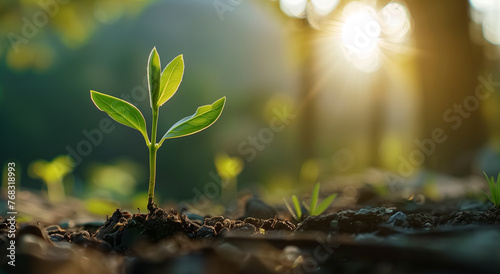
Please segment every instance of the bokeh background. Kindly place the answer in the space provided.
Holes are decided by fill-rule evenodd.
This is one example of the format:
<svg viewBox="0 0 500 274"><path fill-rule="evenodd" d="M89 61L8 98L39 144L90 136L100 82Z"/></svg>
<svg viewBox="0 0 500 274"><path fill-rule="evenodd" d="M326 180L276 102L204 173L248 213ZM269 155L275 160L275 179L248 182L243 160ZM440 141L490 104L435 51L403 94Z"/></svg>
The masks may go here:
<svg viewBox="0 0 500 274"><path fill-rule="evenodd" d="M168 1L136 0L8 0L0 2L0 115L2 122L0 149L0 163L14 161L18 168L19 188L33 191L56 201L71 197L95 201L94 209L109 204L145 208L148 177L148 152L139 133L118 123L110 133L95 133L106 114L97 110L90 99L90 89L126 99L141 109L150 124L149 98L144 85L148 53L156 46L164 66L177 55L184 54L186 69L179 91L160 111L159 135L178 120L193 113L197 107L227 95L226 107L220 119L210 128L196 135L167 141L158 153L156 197L163 202L191 201L219 176L232 182L239 191L244 190L281 201L281 197L310 189L317 180L325 184L340 178L377 170L401 181L442 176L462 178L487 172L493 176L500 171L500 18L500 2L493 0L348 1L344 0L176 0ZM216 194L212 200L222 203L225 195ZM379 184L387 183L387 176L378 176Z"/></svg>

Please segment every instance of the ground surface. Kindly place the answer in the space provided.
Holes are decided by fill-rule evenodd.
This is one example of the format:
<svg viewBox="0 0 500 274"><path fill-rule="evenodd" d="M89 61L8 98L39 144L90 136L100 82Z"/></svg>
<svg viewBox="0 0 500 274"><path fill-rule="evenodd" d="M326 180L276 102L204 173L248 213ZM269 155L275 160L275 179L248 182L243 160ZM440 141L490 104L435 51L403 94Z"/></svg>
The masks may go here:
<svg viewBox="0 0 500 274"><path fill-rule="evenodd" d="M257 200L253 200L253 205L259 204L258 210L250 211L255 217L248 214L251 204L247 204L246 216L236 219L195 215L191 213L159 208L147 214L141 213L134 214L118 209L103 222L68 222L50 225L33 222L18 224L15 268L6 265L5 255L0 258L5 273L500 273L500 211L487 203L474 201L456 201L438 204L430 202L418 204L413 201L398 202L381 206L367 206L350 209L340 209L321 215L308 217L300 223L278 219L274 209ZM8 229L5 219L0 226L1 251L6 250Z"/></svg>

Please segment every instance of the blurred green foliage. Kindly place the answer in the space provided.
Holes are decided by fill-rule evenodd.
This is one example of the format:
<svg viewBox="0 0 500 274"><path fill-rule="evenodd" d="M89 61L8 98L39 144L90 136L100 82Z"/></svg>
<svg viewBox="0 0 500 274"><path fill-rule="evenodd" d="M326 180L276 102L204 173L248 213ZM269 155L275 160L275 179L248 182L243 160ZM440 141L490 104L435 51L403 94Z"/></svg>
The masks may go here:
<svg viewBox="0 0 500 274"><path fill-rule="evenodd" d="M30 67L20 70L11 67L5 62L0 62L0 83L1 89L0 112L5 130L0 143L1 161L16 159L19 166L27 166L36 159L47 159L83 148L85 153L76 155L73 174L75 181L73 195L83 198L88 197L94 188L92 170L94 165L113 165L116 160L125 158L142 166L148 163L147 153L140 147L131 147L130 143L140 143L142 138L117 125L112 130L112 134L102 133L102 138L95 134L103 117L88 99L88 87L96 87L128 100L141 109L149 108L149 97L143 74L137 73L137 67L144 67L150 48L156 44L169 60L182 51L189 65L186 69L186 80L176 98L176 104L167 104L157 129L164 131L183 116L186 108L195 109L198 105L194 102L209 101L227 94L231 102L220 121L213 126L216 130L204 131L185 140L174 139L164 144L167 148L159 153L157 193L166 199L191 200L195 194L192 188L202 186L211 180L210 172L218 173L212 161L219 150L246 159L238 151L239 144L269 125L273 106L284 108L278 102L286 102L289 108L294 99L294 83L286 78L294 72L287 69L281 51L284 45L280 37L282 31L276 28L262 29L260 25L248 24L256 13L251 4L236 11L230 21L221 23L210 2L154 2L148 9L145 1L137 1L144 4L144 9L131 16L125 14L112 24L99 23L86 42L77 47L66 46L50 25L42 29L27 45L38 45L37 39L53 50L54 58L51 66L41 72ZM281 155L293 155L295 151L287 149L294 143L294 132L292 128L276 135L272 143L251 164L251 172L242 171L238 179L241 189L272 178L267 169L268 161L276 162L275 171L285 173L287 166L294 163L293 156L281 161ZM143 174L137 181L135 192L141 193L147 189L147 173L142 169ZM24 188L40 189L40 181L25 177L22 183ZM5 34L0 42L1 60L5 60L5 54L11 47ZM17 17L17 25L10 28L21 33L22 19ZM260 23L274 25L272 18L262 17ZM82 9L79 13L91 12L93 1L87 1L88 9ZM188 162L197 168L198 172L192 172L185 166ZM2 7L2 13L13 9L20 4L10 4L9 9ZM0 30L10 29L8 25L0 24ZM91 135L101 142L92 143ZM145 112L145 119L151 119L150 114ZM91 144L90 151L86 151L86 144ZM96 198L109 199L105 194ZM84 1L74 1L82 6ZM119 201L123 198L112 198Z"/></svg>
<svg viewBox="0 0 500 274"><path fill-rule="evenodd" d="M30 177L42 180L45 184L47 188L47 192L49 200L53 203L58 203L64 201L66 196L63 180L66 176L72 172L73 168L73 161L71 157L64 155L62 155L55 158L49 162L45 160L37 160L31 163L29 167L29 173Z"/></svg>
<svg viewBox="0 0 500 274"><path fill-rule="evenodd" d="M484 195L497 207L500 207L500 172L497 177L496 182L493 176L489 177L485 172L484 174L487 180L489 187L489 195L483 190Z"/></svg>
<svg viewBox="0 0 500 274"><path fill-rule="evenodd" d="M32 69L38 71L43 71L52 66L58 56L56 53L61 44L69 48L79 48L86 44L101 24L108 24L113 23L123 17L133 18L139 15L153 1L148 0L22 0L5 0L0 3L0 36L8 38L0 46L0 55L11 69L18 70Z"/></svg>
<svg viewBox="0 0 500 274"><path fill-rule="evenodd" d="M280 9L278 1L242 1L224 14L224 21L220 19L211 1L71 0L59 5L59 11L25 43L20 42L17 55L7 35L13 33L23 38L23 27L43 20L39 12L47 14L36 0L0 0L0 115L2 122L0 157L2 163L15 160L20 169L37 159L51 159L82 147L82 142L89 142L88 133L99 128L102 116L88 99L88 87L98 87L122 98L128 98L140 108L148 108L149 100L144 75L137 73L137 67L144 67L148 52L155 44L170 60L182 51L190 65L186 70L186 80L174 106L170 103L158 127L163 130L182 117L183 109L197 107L195 102L208 101L226 95L231 100L215 129L193 136L186 140L172 140L159 155L157 192L166 200L193 200L195 187L201 191L217 172L213 157L220 151L242 159L245 167L238 176L238 190L250 188L252 192L262 191L262 197L273 199L310 189L316 181L331 182L333 177L362 173L370 164L370 154L381 152L385 168L393 168L401 161L398 157L407 155L415 149L415 138L428 138L430 133L419 129L422 125L432 128L442 124L425 125L431 120L442 121L443 111L471 94L457 93L455 86L463 86L465 77L472 88L463 89L473 94L479 70L457 65L452 68L472 69L460 77L454 75L448 62L476 58L467 54L456 55L457 49L470 50L453 44L449 36L468 31L442 20L455 11L439 1L407 1L413 19L427 15L411 9L411 5L421 5L424 11L439 9L443 16L433 17L432 30L420 30L422 42L439 44L439 40L450 40L439 47L445 54L424 48L413 48L409 55L391 59L381 74L358 74L350 68L336 48L337 41L332 39L332 32L308 31L303 19L288 18ZM116 125L112 134L103 133L102 139L87 154L81 156L71 175L74 179L73 190L66 188L67 193L78 197L114 201L124 206L147 190L147 152L129 144L142 142L142 137ZM307 98L316 100L316 139L311 143L316 155L299 160L299 114L282 131L274 133L262 150L252 146L256 158L250 160L249 155L240 153L237 147L251 138L258 138L276 115L276 109L300 109L305 99L299 95L303 85L301 66L304 58L302 44L307 39L314 40L316 65L306 71L323 80ZM469 168L449 162L460 171L483 170L490 174L497 174L500 161L500 94L497 90L489 99L481 102L480 110L489 139L479 153L466 147L453 145L455 139L467 144L469 135L476 135L477 131L466 129L446 132L450 136L443 149L440 145L426 164L432 167L443 150L450 150L466 159ZM386 111L382 146L374 146L369 112L377 98L375 90L380 85L390 90L389 100L380 103ZM101 174L114 174L118 167L130 173L130 166L118 164L121 158L134 163L139 170L131 184L129 175L115 175L126 183L125 189L95 184L95 178L109 178L111 185L117 180ZM21 187L40 190L40 180L29 178L26 167L17 175L22 178ZM484 71L498 81L498 60L484 60ZM429 39L424 35L435 30L434 26L449 30L433 34L437 39ZM391 193L382 177L380 194ZM336 20L335 16L348 1L341 1L331 19ZM423 89L421 73L428 73L427 86ZM435 196L435 188L429 183L426 195ZM463 119L464 124L483 125L470 119ZM453 77L440 77L435 72L449 72ZM427 23L416 19L414 26L425 27ZM112 171L98 171L97 165ZM427 68L418 64L425 61Z"/></svg>

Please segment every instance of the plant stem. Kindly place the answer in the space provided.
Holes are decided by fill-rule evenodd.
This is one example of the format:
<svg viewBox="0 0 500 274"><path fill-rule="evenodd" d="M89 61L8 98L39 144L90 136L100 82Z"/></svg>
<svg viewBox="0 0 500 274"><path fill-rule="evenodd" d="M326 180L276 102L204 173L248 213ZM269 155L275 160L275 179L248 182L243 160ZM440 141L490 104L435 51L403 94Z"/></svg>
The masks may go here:
<svg viewBox="0 0 500 274"><path fill-rule="evenodd" d="M57 180L55 181L47 182L47 189L49 200L53 203L58 203L64 200L65 198L64 186L62 181L61 180Z"/></svg>
<svg viewBox="0 0 500 274"><path fill-rule="evenodd" d="M149 145L149 154L150 172L150 176L148 194L149 197L148 202L148 210L151 212L154 208L154 189L155 185L156 167L156 154L158 147L156 143L157 126L158 118L158 108L153 108L152 115L151 141Z"/></svg>

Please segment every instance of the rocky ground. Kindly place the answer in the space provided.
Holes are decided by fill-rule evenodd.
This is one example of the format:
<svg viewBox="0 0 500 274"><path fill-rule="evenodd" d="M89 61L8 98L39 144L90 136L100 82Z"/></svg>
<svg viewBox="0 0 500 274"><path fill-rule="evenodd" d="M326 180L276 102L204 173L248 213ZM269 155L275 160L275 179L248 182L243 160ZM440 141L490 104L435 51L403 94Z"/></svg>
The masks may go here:
<svg viewBox="0 0 500 274"><path fill-rule="evenodd" d="M272 208L261 203L263 210L255 212L260 218L249 216L233 219L216 216L201 216L184 211L156 209L148 214L127 212L118 209L103 222L70 222L48 225L32 222L18 224L16 238L16 267L7 266L8 257L4 256L0 259L3 273L500 273L500 210L487 203L471 201L454 202L434 204L429 202L423 205L410 202L374 207L367 206L354 209L342 209L316 216L309 216L299 223L289 220L278 219ZM8 222L4 218L0 227L0 243L2 252L8 248Z"/></svg>

